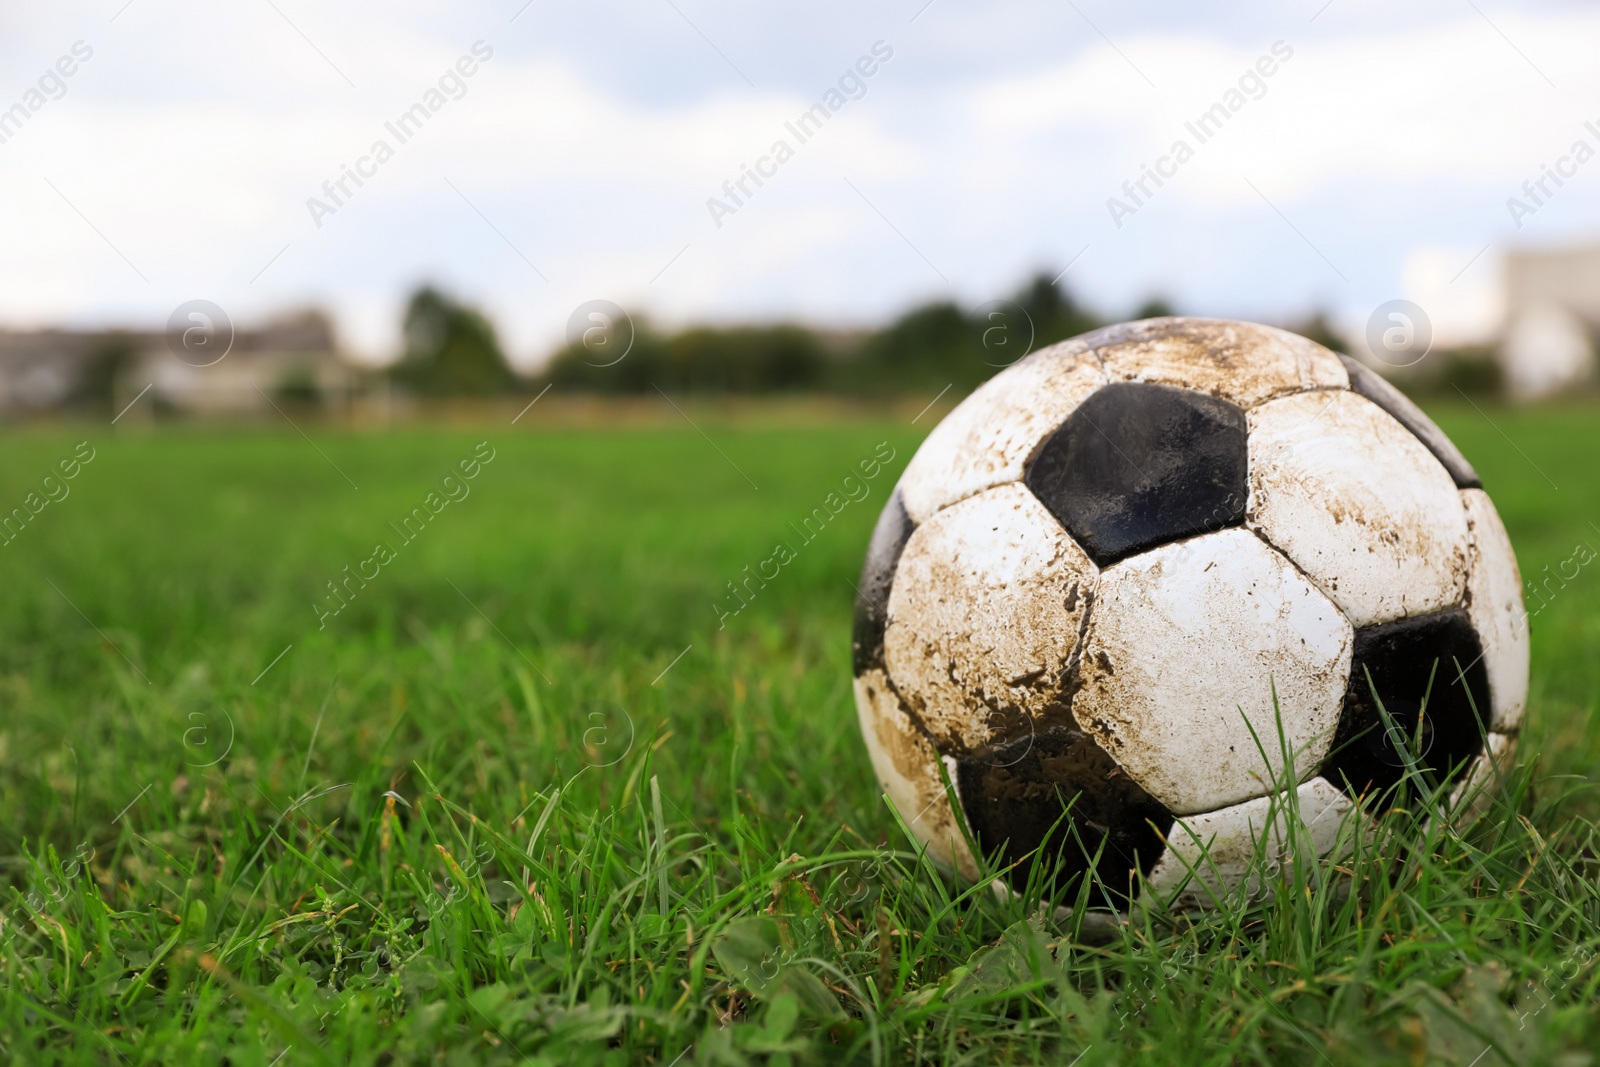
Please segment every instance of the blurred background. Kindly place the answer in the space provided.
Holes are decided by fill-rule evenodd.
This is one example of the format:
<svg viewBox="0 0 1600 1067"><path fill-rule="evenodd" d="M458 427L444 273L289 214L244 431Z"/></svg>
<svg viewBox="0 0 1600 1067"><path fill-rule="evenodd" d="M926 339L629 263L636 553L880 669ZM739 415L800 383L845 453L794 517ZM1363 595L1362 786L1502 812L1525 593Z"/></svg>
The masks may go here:
<svg viewBox="0 0 1600 1067"><path fill-rule="evenodd" d="M559 0L329 5L273 0L221 6L163 0L0 8L0 417L13 421L92 413L121 419L299 413L403 415L438 398L562 392L959 396L1027 350L1107 322L1165 312L1236 317L1284 325L1367 360L1413 392L1534 399L1592 388L1595 332L1600 326L1600 70L1593 61L1600 14L1591 4L1332 0L1212 5L922 1L755 9L714 0L571 4Z"/></svg>

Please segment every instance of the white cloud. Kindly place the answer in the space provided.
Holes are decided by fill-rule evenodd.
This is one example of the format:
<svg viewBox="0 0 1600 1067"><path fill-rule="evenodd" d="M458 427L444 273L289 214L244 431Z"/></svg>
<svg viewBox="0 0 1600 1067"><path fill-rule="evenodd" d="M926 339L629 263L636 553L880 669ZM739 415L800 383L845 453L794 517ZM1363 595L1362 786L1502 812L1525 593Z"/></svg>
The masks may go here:
<svg viewBox="0 0 1600 1067"><path fill-rule="evenodd" d="M1091 249L1069 277L1095 300L1122 307L1158 287L1195 310L1293 315L1315 302L1356 309L1399 294L1404 260L1414 246L1463 248L1600 226L1596 198L1576 187L1517 233L1503 203L1600 115L1600 14L1586 9L1486 10L1504 37L1469 9L1441 8L1398 25L1373 5L1343 0L1315 23L1252 11L1214 32L1121 23L1095 8L1117 48L1066 18L1076 50L1052 56L1028 21L1058 18L1031 2L1003 5L974 23L965 10L932 8L912 26L855 11L804 33L815 54L799 70L781 32L763 37L761 15L700 5L687 12L763 87L752 91L671 12L636 33L620 24L610 62L599 64L579 13L535 8L511 26L499 5L328 8L280 3L314 47L266 5L171 10L138 2L111 25L77 10L7 11L0 61L29 78L77 39L92 39L96 57L0 151L1 322L162 320L179 301L204 295L246 320L287 304L327 301L356 345L376 352L390 346L407 287L434 277L489 306L523 360L549 347L577 302L604 295L671 321L794 314L861 322L942 290L981 300L1015 283L1025 269ZM704 206L877 39L891 40L896 57L720 229ZM480 37L496 47L493 60L319 230L305 206ZM1280 38L1295 50L1251 102L1119 231L1104 206ZM1295 223L1287 227L1245 179Z"/></svg>

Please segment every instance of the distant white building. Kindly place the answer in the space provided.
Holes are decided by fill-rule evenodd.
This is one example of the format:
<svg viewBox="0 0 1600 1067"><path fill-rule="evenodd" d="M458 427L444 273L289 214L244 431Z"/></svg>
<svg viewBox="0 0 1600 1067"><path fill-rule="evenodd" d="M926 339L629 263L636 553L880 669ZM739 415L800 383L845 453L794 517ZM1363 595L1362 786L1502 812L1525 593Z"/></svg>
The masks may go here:
<svg viewBox="0 0 1600 1067"><path fill-rule="evenodd" d="M1409 255L1402 274L1405 297L1423 309L1431 322L1434 350L1479 347L1493 349L1509 396L1525 400L1551 395L1586 382L1595 375L1595 337L1600 328L1600 244L1559 249L1514 249L1497 258L1485 253L1476 262L1470 249L1420 248ZM1363 352L1376 368L1405 378L1406 368L1396 369L1377 355ZM1364 330L1351 321L1351 340L1364 348Z"/></svg>
<svg viewBox="0 0 1600 1067"><path fill-rule="evenodd" d="M330 321L322 312L306 311L270 322L257 329L236 331L226 355L210 366L195 366L174 356L162 332L0 331L0 414L42 411L71 404L109 390L118 409L148 388L149 411L157 406L184 412L208 415L270 411L270 402L315 400L326 403L348 399L359 386L360 372L340 356Z"/></svg>
<svg viewBox="0 0 1600 1067"><path fill-rule="evenodd" d="M226 355L210 366L196 366L173 357L163 338L160 349L145 349L131 367L119 377L118 392L130 398L148 383L157 403L196 414L214 415L251 412L269 408L269 400L289 399L331 401L348 399L358 384L358 371L339 357L330 320L320 312L310 311L273 321L254 331L238 331Z"/></svg>
<svg viewBox="0 0 1600 1067"><path fill-rule="evenodd" d="M1505 258L1506 321L1500 337L1499 356L1508 391L1515 397L1528 399L1551 394L1589 380L1595 371L1594 334L1600 327L1600 245L1549 251L1510 251Z"/></svg>
<svg viewBox="0 0 1600 1067"><path fill-rule="evenodd" d="M47 410L73 401L86 388L97 351L108 335L56 330L25 331L0 331L0 413Z"/></svg>

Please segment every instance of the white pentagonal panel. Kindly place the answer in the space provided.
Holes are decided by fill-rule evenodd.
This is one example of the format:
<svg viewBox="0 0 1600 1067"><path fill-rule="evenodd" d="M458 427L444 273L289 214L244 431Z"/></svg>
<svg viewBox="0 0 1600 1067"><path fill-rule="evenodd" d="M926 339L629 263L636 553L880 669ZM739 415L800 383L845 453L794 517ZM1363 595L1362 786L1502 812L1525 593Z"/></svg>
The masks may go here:
<svg viewBox="0 0 1600 1067"><path fill-rule="evenodd" d="M1096 359L1087 353L1084 338L1039 351L985 382L937 425L922 444L902 475L900 488L906 509L913 521L921 524L942 507L992 486L1022 479L1027 459L1043 439L1060 426L1082 400L1107 380Z"/></svg>
<svg viewBox="0 0 1600 1067"><path fill-rule="evenodd" d="M1484 661L1488 676L1493 730L1508 732L1517 730L1524 713L1529 681L1529 633L1521 577L1509 537L1488 495L1479 489L1461 490L1469 531L1469 570L1467 584L1467 611L1484 651Z"/></svg>
<svg viewBox="0 0 1600 1067"><path fill-rule="evenodd" d="M1148 320L1126 327L1117 341L1095 351L1111 379L1156 383L1207 392L1247 408L1273 397L1310 389L1348 386L1349 376L1336 354L1309 340L1276 328L1248 323L1179 317Z"/></svg>
<svg viewBox="0 0 1600 1067"><path fill-rule="evenodd" d="M1285 771L1273 700L1281 707L1283 733L1301 775L1314 772L1327 752L1338 717L1352 654L1353 628L1339 610L1283 557L1246 530L1230 529L1155 549L1106 568L1099 578L1082 659L1082 687L1071 704L1076 719L1150 794L1178 815L1204 812L1270 793Z"/></svg>
<svg viewBox="0 0 1600 1067"><path fill-rule="evenodd" d="M1518 740L1513 734L1489 733L1486 739L1486 749L1474 758L1466 773L1451 792L1450 806L1458 822L1470 821L1482 815L1487 809L1494 795L1500 789L1501 781L1512 769Z"/></svg>
<svg viewBox="0 0 1600 1067"><path fill-rule="evenodd" d="M1360 627L1435 611L1459 603L1466 587L1468 541L1466 515L1454 483L1442 464L1405 428L1376 405L1349 391L1335 391L1297 394L1268 402L1249 412L1250 489L1246 521L1300 567Z"/></svg>
<svg viewBox="0 0 1600 1067"><path fill-rule="evenodd" d="M1027 729L1026 722L1063 702L1085 610L1092 595L1098 569L1036 498L1023 486L1013 483L989 489L944 508L914 531L899 560L889 600L885 644L886 666L905 702L936 740L959 750L984 746L1008 727Z"/></svg>
<svg viewBox="0 0 1600 1067"><path fill-rule="evenodd" d="M1268 879L1286 877L1298 851L1305 857L1327 858L1340 846L1340 832L1353 805L1350 799L1320 776L1301 784L1295 792L1299 823L1291 822L1288 798L1281 792L1199 815L1178 818L1167 837L1167 848L1149 876L1147 892L1153 893L1156 903L1180 910L1221 906L1243 887L1248 898L1257 899L1268 887Z"/></svg>
<svg viewBox="0 0 1600 1067"><path fill-rule="evenodd" d="M939 771L940 758L928 738L915 728L880 669L873 668L854 680L854 688L859 720L877 778L903 820L937 863L970 879L976 878L979 870L960 830Z"/></svg>

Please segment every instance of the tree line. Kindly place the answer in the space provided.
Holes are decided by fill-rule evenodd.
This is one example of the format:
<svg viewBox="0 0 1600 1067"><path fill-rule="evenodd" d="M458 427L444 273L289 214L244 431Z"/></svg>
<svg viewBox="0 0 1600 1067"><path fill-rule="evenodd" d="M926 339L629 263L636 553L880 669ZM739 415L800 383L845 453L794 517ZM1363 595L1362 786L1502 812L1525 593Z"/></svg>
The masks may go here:
<svg viewBox="0 0 1600 1067"><path fill-rule="evenodd" d="M972 388L1026 353L1107 324L1109 320L1081 305L1047 275L1039 274L1009 298L970 308L946 299L915 307L876 331L826 332L796 323L726 326L697 325L673 332L656 329L648 320L634 316L626 355L620 358L577 340L559 349L533 378L521 379L510 367L487 317L430 286L419 290L409 302L404 321L404 353L390 373L397 384L423 395L488 395L553 387L559 391L620 395L652 393L657 388L671 393L756 394L824 392L867 396ZM1131 317L1140 318L1174 313L1157 299L1138 308Z"/></svg>

